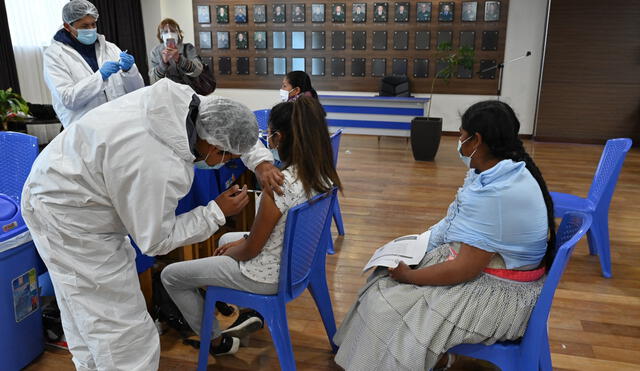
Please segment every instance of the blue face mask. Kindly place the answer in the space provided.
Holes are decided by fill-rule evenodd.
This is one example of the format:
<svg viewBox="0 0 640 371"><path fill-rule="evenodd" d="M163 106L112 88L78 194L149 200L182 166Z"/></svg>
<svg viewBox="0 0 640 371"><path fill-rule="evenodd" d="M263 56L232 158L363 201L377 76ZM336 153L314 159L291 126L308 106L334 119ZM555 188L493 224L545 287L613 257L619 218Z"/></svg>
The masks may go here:
<svg viewBox="0 0 640 371"><path fill-rule="evenodd" d="M213 166L207 164L206 160L207 160L208 156L209 158L210 150L204 160L201 160L194 163L195 168L202 170L216 170L221 168L225 165L224 158L225 152L223 152L223 156L221 162Z"/></svg>
<svg viewBox="0 0 640 371"><path fill-rule="evenodd" d="M268 149L270 150L274 158L274 161L281 162L277 148L272 148L269 141L270 138L277 133L277 131L273 133L266 138L267 144Z"/></svg>
<svg viewBox="0 0 640 371"><path fill-rule="evenodd" d="M97 30L98 29L95 28L91 29L77 29L78 34L76 38L77 38L77 40L83 44L87 45L91 45L95 43L97 39Z"/></svg>

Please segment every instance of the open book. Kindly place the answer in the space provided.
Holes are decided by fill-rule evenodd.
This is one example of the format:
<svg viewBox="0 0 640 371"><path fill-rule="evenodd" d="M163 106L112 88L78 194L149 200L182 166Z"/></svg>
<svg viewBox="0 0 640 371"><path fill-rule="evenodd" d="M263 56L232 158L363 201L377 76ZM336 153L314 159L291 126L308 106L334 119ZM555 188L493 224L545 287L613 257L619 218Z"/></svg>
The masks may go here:
<svg viewBox="0 0 640 371"><path fill-rule="evenodd" d="M363 273L372 268L378 266L390 267L394 268L398 265L400 261L404 261L408 265L414 265L419 263L425 255L427 248L430 234L430 230L418 235L410 235L397 238L377 249L369 261L363 269Z"/></svg>

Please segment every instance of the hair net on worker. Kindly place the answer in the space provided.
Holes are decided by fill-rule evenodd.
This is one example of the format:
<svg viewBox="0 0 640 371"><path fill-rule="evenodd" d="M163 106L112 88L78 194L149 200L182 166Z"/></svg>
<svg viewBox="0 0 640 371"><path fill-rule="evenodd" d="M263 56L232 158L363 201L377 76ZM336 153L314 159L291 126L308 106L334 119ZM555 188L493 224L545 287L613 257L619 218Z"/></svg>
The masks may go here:
<svg viewBox="0 0 640 371"><path fill-rule="evenodd" d="M199 137L212 145L220 147L220 149L236 154L243 154L249 152L258 140L258 126L255 116L251 110L243 104L230 99L219 96L211 95L200 98L202 99L199 107L199 116L196 123L196 130Z"/></svg>
<svg viewBox="0 0 640 371"><path fill-rule="evenodd" d="M63 21L66 23L70 24L88 15L98 19L99 15L97 8L90 2L86 0L72 0L63 7L62 13Z"/></svg>

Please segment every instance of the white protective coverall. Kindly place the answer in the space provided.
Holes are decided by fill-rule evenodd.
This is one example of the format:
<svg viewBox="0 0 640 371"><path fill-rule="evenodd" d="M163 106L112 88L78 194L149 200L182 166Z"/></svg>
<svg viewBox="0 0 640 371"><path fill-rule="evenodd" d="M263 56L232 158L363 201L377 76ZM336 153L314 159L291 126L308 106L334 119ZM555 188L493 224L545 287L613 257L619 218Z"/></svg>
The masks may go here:
<svg viewBox="0 0 640 371"><path fill-rule="evenodd" d="M53 39L51 44L46 50L43 57L44 73L44 79L52 94L53 107L65 129L72 123L92 109L126 94L134 91L144 86L144 81L135 64L126 72L121 70L113 74L103 81L100 71L93 72L90 66L77 51L70 46ZM99 34L96 43L96 54L98 66L102 66L105 61L119 61L121 50L114 44L105 40L104 36Z"/></svg>
<svg viewBox="0 0 640 371"><path fill-rule="evenodd" d="M41 257L49 270L61 312L63 327L77 370L154 370L158 367L160 347L158 333L148 313L139 285L135 264L135 253L127 236L131 234L143 253L150 255L166 254L177 247L206 240L226 221L223 213L214 201L179 216L175 215L176 205L189 191L194 176L193 165L194 157L190 151L185 123L189 104L194 93L188 86L163 79L152 86L141 89L94 109L57 136L36 159L22 193L22 212ZM274 159L259 141L252 150L241 158L252 171L261 162Z"/></svg>

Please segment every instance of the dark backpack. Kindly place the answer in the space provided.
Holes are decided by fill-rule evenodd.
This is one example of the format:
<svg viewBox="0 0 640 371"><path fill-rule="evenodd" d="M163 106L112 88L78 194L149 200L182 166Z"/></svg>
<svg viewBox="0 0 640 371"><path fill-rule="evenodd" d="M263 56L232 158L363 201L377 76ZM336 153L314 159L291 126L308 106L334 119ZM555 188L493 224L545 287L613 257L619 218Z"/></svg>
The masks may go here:
<svg viewBox="0 0 640 371"><path fill-rule="evenodd" d="M190 327L164 287L161 280L160 271L156 271L152 277L152 317L166 323L171 327L178 331L181 337L184 338L188 337L194 334Z"/></svg>

